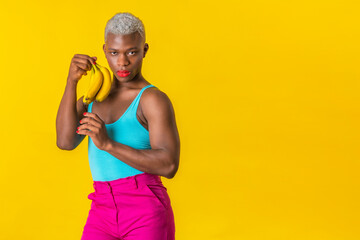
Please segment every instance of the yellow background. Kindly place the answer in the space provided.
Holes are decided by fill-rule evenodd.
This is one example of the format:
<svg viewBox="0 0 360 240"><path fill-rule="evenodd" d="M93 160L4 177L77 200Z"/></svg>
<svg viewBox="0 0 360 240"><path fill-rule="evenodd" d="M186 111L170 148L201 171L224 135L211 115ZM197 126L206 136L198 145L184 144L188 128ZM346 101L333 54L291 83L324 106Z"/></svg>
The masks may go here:
<svg viewBox="0 0 360 240"><path fill-rule="evenodd" d="M55 118L64 89L72 55L79 53L98 57L98 63L108 66L102 50L105 24L116 12L130 12L144 21L149 51L143 63L143 74L147 80L166 93L173 103L181 141L181 155L179 171L173 179L162 178L170 196L175 216L177 240L203 239L210 240L287 240L360 239L359 144L360 97L359 70L360 36L359 1L340 0L336 1L286 1L276 0L230 1L73 1L3 1L0 12L1 38L0 150L0 239L22 239L47 240L80 239L91 202L86 196L93 191L87 155L87 137L75 151L64 151L56 147ZM85 80L79 83L78 98L87 85Z"/></svg>

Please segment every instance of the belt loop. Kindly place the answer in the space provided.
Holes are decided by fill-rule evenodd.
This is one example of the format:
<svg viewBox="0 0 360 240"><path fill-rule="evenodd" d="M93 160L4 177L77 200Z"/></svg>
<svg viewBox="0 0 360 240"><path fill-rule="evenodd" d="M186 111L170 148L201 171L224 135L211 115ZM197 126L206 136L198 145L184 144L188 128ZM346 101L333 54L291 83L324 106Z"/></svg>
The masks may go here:
<svg viewBox="0 0 360 240"><path fill-rule="evenodd" d="M134 177L134 180L135 184L137 190L138 188L138 182L136 174Z"/></svg>

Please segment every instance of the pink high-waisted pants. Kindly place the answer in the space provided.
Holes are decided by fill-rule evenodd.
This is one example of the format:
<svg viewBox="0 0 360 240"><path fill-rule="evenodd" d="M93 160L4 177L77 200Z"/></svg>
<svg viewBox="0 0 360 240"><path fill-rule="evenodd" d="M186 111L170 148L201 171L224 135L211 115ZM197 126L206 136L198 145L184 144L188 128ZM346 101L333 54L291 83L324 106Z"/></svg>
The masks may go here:
<svg viewBox="0 0 360 240"><path fill-rule="evenodd" d="M163 186L160 176L146 173L136 175L111 181L94 181L93 185L95 191L89 194L88 197L92 201L91 206L83 232L81 240L175 240L175 226L174 217L169 196L166 187Z"/></svg>

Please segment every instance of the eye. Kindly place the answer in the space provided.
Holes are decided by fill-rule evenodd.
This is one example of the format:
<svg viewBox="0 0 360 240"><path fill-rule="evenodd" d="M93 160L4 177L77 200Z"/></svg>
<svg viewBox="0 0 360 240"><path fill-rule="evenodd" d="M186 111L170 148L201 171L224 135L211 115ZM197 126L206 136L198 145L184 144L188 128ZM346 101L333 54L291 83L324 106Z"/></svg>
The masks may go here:
<svg viewBox="0 0 360 240"><path fill-rule="evenodd" d="M111 53L113 53L117 54L115 53L117 52L110 52L111 55L115 55L113 54Z"/></svg>
<svg viewBox="0 0 360 240"><path fill-rule="evenodd" d="M129 55L134 55L136 52L137 51L132 51L129 53L134 53Z"/></svg>

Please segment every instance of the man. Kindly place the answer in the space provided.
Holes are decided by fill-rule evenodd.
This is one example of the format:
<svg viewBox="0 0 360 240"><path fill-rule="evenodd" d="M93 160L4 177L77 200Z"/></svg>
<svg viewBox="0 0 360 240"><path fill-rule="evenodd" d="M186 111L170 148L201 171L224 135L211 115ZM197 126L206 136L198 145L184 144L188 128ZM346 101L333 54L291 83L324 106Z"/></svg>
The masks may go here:
<svg viewBox="0 0 360 240"><path fill-rule="evenodd" d="M114 79L109 96L102 102L93 102L88 105L83 104L83 96L76 101L76 89L78 81L91 69L91 64L95 64L97 58L79 54L74 55L71 62L65 91L60 104L56 121L57 145L60 149L73 150L88 136L89 150L88 149L89 162L93 180L94 192L89 194L88 198L92 200L91 208L83 231L82 240L103 240L116 239L137 240L142 239L153 240L173 240L175 236L175 228L173 212L167 190L163 185L160 177L173 178L178 170L180 150L180 141L175 119L174 109L168 96L145 80L141 73L142 62L149 48L145 40L145 33L143 24L140 19L129 13L118 13L108 21L105 30L105 42L103 49Z"/></svg>

